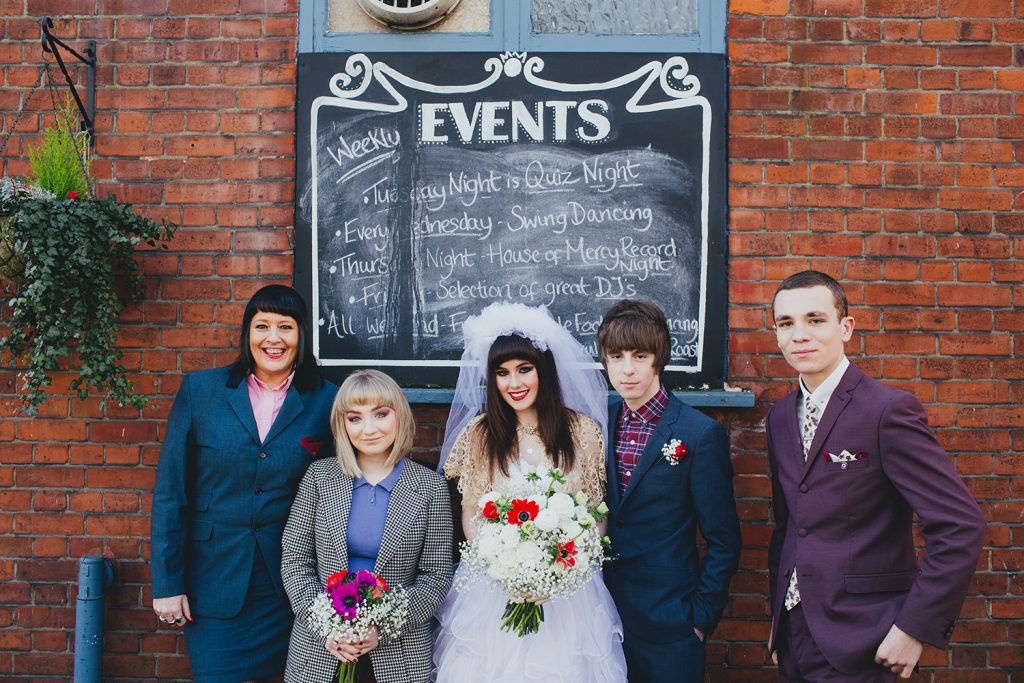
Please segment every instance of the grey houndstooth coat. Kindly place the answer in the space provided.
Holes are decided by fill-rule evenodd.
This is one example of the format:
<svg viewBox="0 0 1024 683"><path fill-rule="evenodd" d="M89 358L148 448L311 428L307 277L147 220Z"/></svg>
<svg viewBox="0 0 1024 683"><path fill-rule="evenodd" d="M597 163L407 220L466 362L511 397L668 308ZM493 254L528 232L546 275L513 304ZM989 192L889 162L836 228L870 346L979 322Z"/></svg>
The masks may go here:
<svg viewBox="0 0 1024 683"><path fill-rule="evenodd" d="M452 517L447 487L440 474L409 460L392 491L375 571L390 584L404 586L409 604L409 618L400 637L383 639L369 655L378 683L415 683L428 681L431 669L432 637L430 619L447 595L452 579ZM335 457L311 464L303 479L283 533L282 580L296 618L291 638L285 674L286 683L326 683L336 677L339 661L325 649L324 640L307 629L306 612L317 594L323 591L328 576L347 567L347 528L354 480L342 471Z"/></svg>

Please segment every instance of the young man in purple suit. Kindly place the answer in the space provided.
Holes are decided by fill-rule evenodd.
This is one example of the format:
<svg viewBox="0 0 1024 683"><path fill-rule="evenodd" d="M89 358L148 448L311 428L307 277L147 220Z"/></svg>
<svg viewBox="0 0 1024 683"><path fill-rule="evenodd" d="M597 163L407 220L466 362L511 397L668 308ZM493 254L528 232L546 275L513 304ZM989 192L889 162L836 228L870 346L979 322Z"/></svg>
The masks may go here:
<svg viewBox="0 0 1024 683"><path fill-rule="evenodd" d="M598 331L598 351L612 384L622 398L610 405L606 461L610 517L608 529L615 560L606 565L604 577L624 626L624 646L630 683L701 683L705 680L704 641L712 632L728 602L728 585L738 566L741 540L734 498L728 440L720 424L678 400L660 381L661 373L670 360L670 336L665 314L651 302L623 300L609 308ZM699 529L707 547L702 560L698 557L696 535Z"/></svg>
<svg viewBox="0 0 1024 683"><path fill-rule="evenodd" d="M923 642L943 649L949 641L979 557L985 524L979 509L928 426L924 408L913 395L872 380L848 361L843 348L855 329L844 290L832 277L816 271L803 271L783 280L775 294L772 310L778 345L788 363L799 373L799 387L771 409L766 422L776 524L768 552L773 623L768 647L779 667L781 681L865 683L911 677L921 655ZM912 517L917 513L928 552L918 568L912 536Z"/></svg>

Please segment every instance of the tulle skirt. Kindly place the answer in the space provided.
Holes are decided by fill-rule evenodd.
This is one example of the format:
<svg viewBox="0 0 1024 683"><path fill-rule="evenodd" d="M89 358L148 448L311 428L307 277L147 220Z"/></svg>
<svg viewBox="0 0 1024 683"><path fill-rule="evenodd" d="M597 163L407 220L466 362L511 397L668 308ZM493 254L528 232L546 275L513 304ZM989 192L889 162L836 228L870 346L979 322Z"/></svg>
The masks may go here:
<svg viewBox="0 0 1024 683"><path fill-rule="evenodd" d="M441 626L433 653L436 682L441 683L522 683L526 681L557 681L561 683L623 683L626 679L626 665L622 647L623 631L617 612L600 574L596 575L571 598L552 600L544 604L544 619L537 633L521 637L501 629L501 621L507 600L504 592L496 582L484 578L464 591L452 588L445 602L435 615Z"/></svg>

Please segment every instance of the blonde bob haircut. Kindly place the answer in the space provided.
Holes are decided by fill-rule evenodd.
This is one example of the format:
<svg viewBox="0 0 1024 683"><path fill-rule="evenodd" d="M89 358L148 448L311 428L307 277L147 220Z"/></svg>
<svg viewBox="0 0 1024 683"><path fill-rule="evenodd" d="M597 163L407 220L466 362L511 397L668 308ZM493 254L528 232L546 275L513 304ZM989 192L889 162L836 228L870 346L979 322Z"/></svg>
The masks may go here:
<svg viewBox="0 0 1024 683"><path fill-rule="evenodd" d="M345 422L346 412L358 407L387 407L394 410L397 419L395 440L385 464L391 466L411 451L414 439L415 423L410 406L400 387L391 377L377 370L357 370L348 376L341 386L334 400L331 415L331 426L336 445L336 452L339 464L343 471L354 478L362 476L353 447L348 437Z"/></svg>

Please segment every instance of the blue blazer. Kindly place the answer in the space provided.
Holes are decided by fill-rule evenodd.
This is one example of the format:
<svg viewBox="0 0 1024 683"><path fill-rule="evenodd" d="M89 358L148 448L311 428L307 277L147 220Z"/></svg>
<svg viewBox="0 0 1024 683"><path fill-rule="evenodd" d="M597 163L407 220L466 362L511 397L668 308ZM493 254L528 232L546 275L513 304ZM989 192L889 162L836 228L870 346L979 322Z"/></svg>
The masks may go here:
<svg viewBox="0 0 1024 683"><path fill-rule="evenodd" d="M151 566L153 598L187 595L193 615L227 618L237 615L244 605L257 544L281 597L285 595L280 576L281 538L290 508L305 471L314 458L335 454L328 418L337 387L329 382L301 393L293 384L265 440L260 441L245 379L229 367L191 373L185 377L172 407L158 466L151 516Z"/></svg>
<svg viewBox="0 0 1024 683"><path fill-rule="evenodd" d="M614 559L606 565L605 578L626 630L626 645L643 646L635 641L667 644L692 635L693 626L710 635L727 603L729 581L738 567L741 541L732 484L732 471L726 434L718 423L670 395L669 402L636 467L624 495L620 495L615 450L617 424L622 401L611 404L606 460L610 517L608 529ZM681 441L689 451L677 466L669 463L660 450L673 438ZM699 563L695 536L698 527L707 544L703 563Z"/></svg>

